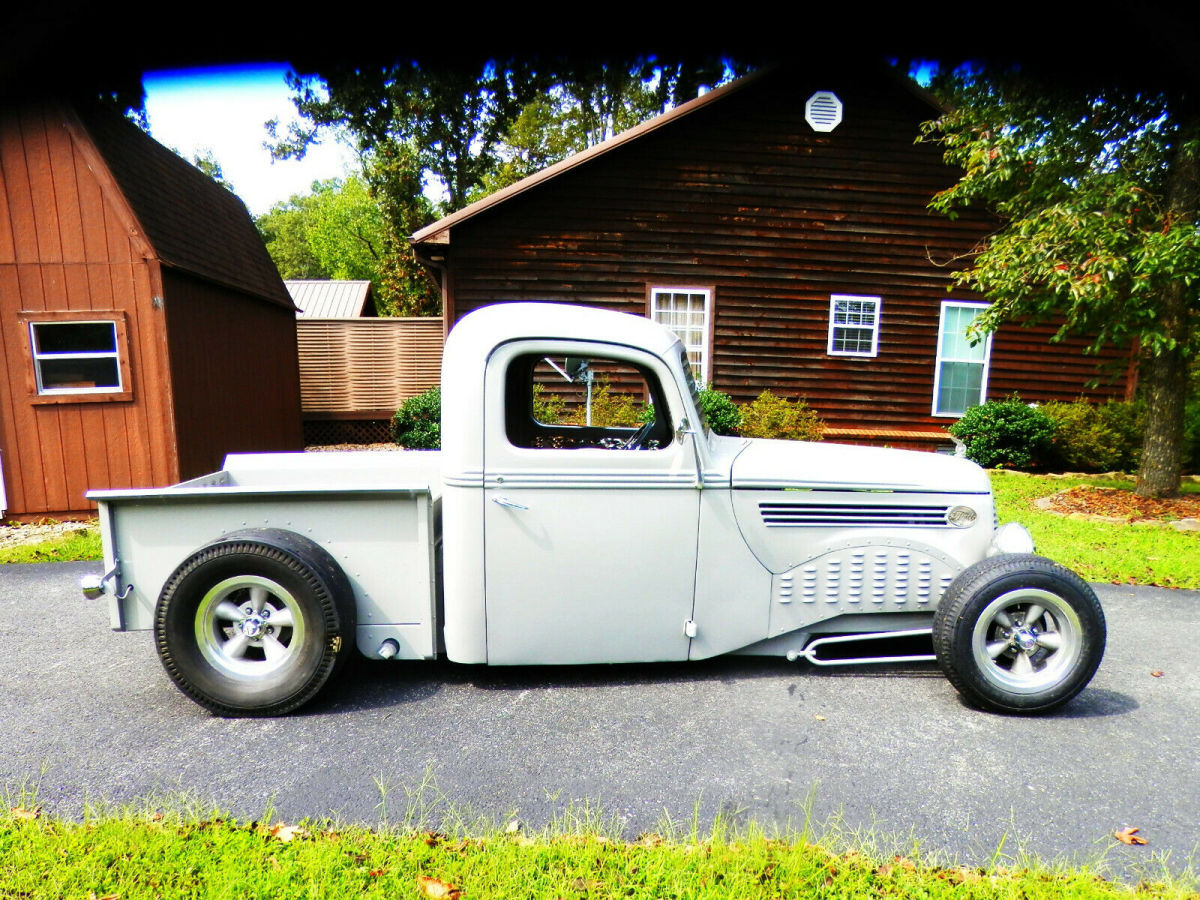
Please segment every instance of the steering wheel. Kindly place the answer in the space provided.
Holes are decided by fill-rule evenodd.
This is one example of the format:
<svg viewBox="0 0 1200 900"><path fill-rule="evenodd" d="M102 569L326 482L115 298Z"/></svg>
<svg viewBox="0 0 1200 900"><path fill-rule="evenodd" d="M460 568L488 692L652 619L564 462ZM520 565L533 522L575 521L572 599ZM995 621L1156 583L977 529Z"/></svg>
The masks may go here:
<svg viewBox="0 0 1200 900"><path fill-rule="evenodd" d="M642 425L629 439L624 442L622 449L629 450L634 450L639 449L641 444L649 435L656 423L653 420Z"/></svg>

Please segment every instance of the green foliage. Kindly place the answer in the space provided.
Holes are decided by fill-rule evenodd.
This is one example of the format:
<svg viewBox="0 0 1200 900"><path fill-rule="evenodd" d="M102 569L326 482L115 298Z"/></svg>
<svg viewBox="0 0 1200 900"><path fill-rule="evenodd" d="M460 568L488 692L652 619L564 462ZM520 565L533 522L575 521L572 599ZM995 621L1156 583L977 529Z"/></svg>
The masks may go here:
<svg viewBox="0 0 1200 900"><path fill-rule="evenodd" d="M441 399L439 387L434 387L421 394L404 401L393 417L391 428L394 441L409 450L431 450L440 448Z"/></svg>
<svg viewBox="0 0 1200 900"><path fill-rule="evenodd" d="M991 401L969 409L948 431L964 443L967 458L984 467L1027 469L1043 463L1050 448L1055 424L1040 408L1030 406L1015 396L1003 401Z"/></svg>
<svg viewBox="0 0 1200 900"><path fill-rule="evenodd" d="M377 190L363 176L314 182L310 195L295 195L257 219L257 227L282 277L300 279L371 280L378 310L382 315L437 313L438 299L423 271L417 264L405 236L423 224L429 210L412 214L402 203L394 205L388 192L389 179L379 176L385 186ZM389 160L381 157L372 159L368 171L377 173L388 166ZM401 160L389 163L401 170L406 163ZM392 180L402 180L399 174L391 173Z"/></svg>
<svg viewBox="0 0 1200 900"><path fill-rule="evenodd" d="M1188 404L1185 411L1184 430L1184 466L1191 474L1200 474L1200 399Z"/></svg>
<svg viewBox="0 0 1200 900"><path fill-rule="evenodd" d="M789 401L785 398L778 397L768 390L764 390L755 400L741 407L740 434L745 437L815 441L823 440L824 425L818 415L803 400Z"/></svg>
<svg viewBox="0 0 1200 900"><path fill-rule="evenodd" d="M224 175L223 170L220 164L211 148L204 148L194 155L191 161L195 167L231 193L237 195L237 191Z"/></svg>
<svg viewBox="0 0 1200 900"><path fill-rule="evenodd" d="M1053 446L1047 460L1050 466L1057 469L1084 472L1132 471L1136 469L1144 430L1145 405L1111 401L1098 405L1080 400L1072 403L1046 403L1040 408L1055 424Z"/></svg>
<svg viewBox="0 0 1200 900"><path fill-rule="evenodd" d="M699 392L699 408L712 431L722 435L739 435L742 422L742 413L728 394L706 387Z"/></svg>
<svg viewBox="0 0 1200 900"><path fill-rule="evenodd" d="M963 67L934 81L948 111L924 127L924 139L941 143L947 162L965 173L956 184L934 196L929 206L951 215L966 207L984 208L998 215L1001 224L971 257L970 267L955 274L958 283L986 295L992 304L977 321L978 330L990 331L1006 320L1061 321L1058 336L1073 333L1089 337L1093 351L1109 343L1138 346L1140 375L1150 407L1145 440L1160 452L1144 454L1138 491L1168 493L1179 485L1176 457L1182 405L1172 401L1183 388L1186 359L1197 355L1200 315L1200 116L1186 98L1158 91L1118 88L1096 80L1089 86L1036 80L1019 70L981 72Z"/></svg>
<svg viewBox="0 0 1200 900"><path fill-rule="evenodd" d="M380 67L336 65L301 72L287 79L302 120L281 137L274 122L268 126L276 158L299 157L327 130L349 136L361 154L373 154L387 147L411 146L423 180L445 191L444 214L460 208L481 194L503 186L699 94L703 87L717 84L745 68L717 59L645 57L579 63L560 59L457 59L447 62L404 60Z"/></svg>

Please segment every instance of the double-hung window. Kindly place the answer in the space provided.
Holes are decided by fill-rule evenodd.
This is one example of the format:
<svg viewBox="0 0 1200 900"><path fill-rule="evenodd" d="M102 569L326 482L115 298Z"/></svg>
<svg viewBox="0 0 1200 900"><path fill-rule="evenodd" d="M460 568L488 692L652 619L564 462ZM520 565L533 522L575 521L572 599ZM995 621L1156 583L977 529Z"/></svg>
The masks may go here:
<svg viewBox="0 0 1200 900"><path fill-rule="evenodd" d="M932 413L936 416L959 417L968 409L985 402L991 341L990 333L974 344L967 338L967 330L977 316L987 308L987 304L947 300L942 302L936 357Z"/></svg>
<svg viewBox="0 0 1200 900"><path fill-rule="evenodd" d="M649 293L649 317L654 321L672 330L684 344L697 382L702 386L708 385L711 376L710 357L710 341L713 291L708 288L686 287L651 287Z"/></svg>
<svg viewBox="0 0 1200 900"><path fill-rule="evenodd" d="M878 350L879 322L881 299L877 297L832 294L830 304L830 313L827 351L829 355L876 357Z"/></svg>
<svg viewBox="0 0 1200 900"><path fill-rule="evenodd" d="M120 312L29 312L21 313L20 318L27 327L32 370L33 393L40 402L62 401L128 399L132 394L129 379L124 315Z"/></svg>

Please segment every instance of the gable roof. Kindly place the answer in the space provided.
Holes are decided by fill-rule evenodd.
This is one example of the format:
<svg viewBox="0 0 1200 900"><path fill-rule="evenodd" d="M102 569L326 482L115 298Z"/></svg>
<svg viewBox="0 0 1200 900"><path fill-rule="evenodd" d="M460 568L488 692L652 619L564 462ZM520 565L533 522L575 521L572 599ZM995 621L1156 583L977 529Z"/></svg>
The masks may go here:
<svg viewBox="0 0 1200 900"><path fill-rule="evenodd" d="M285 280L284 284L297 307L297 317L301 319L351 319L375 315L374 306L369 306L371 281L343 280Z"/></svg>
<svg viewBox="0 0 1200 900"><path fill-rule="evenodd" d="M167 149L123 117L94 104L80 104L64 116L75 140L90 140L114 180L160 263L281 306L293 307L292 301L242 201L175 153Z"/></svg>
<svg viewBox="0 0 1200 900"><path fill-rule="evenodd" d="M481 199L415 232L410 239L411 244L439 245L449 243L449 235L452 228L543 183L678 121L715 103L720 102L764 78L771 77L792 67L781 65L771 65L750 73L588 148ZM935 110L942 108L934 96L909 78L886 67L886 75L897 79L901 85Z"/></svg>

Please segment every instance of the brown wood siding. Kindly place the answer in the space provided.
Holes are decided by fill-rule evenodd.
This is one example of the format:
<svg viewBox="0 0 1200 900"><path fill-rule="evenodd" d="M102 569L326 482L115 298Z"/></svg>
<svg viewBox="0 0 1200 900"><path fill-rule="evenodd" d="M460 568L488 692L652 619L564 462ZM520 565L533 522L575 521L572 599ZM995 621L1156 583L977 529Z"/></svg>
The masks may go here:
<svg viewBox="0 0 1200 900"><path fill-rule="evenodd" d="M810 78L782 71L454 226L446 250L449 270L447 314L455 318L488 303L518 300L580 302L643 315L648 286L709 283L716 288L712 385L746 402L767 387L783 396L806 398L832 426L936 429L948 421L931 415L933 372L941 300L978 299L952 290L949 278L955 263L990 227L982 217L965 215L953 221L925 209L931 195L954 181L935 146L914 144L919 124L935 111L897 83L875 72L826 73ZM1075 358L1034 339L1050 333L1006 328L995 338L988 393L998 397L1016 390L1029 400L1077 397L1095 373L1094 359ZM881 297L880 351L874 359L827 355L830 295L838 293ZM817 90L833 90L844 103L844 122L830 134L815 133L802 118L805 99Z"/></svg>
<svg viewBox="0 0 1200 900"><path fill-rule="evenodd" d="M85 511L92 507L82 496L87 488L162 486L178 479L170 430L161 314L152 312L150 286L153 267L125 229L110 186L104 184L56 116L39 109L9 110L0 115L0 446L10 513L55 514ZM128 338L121 350L131 382L131 400L114 400L95 396L44 402L37 398L27 328L18 314L60 310L123 314Z"/></svg>
<svg viewBox="0 0 1200 900"><path fill-rule="evenodd" d="M166 268L163 275L180 474L183 479L219 469L226 453L288 451L303 449L294 310L267 304Z"/></svg>
<svg viewBox="0 0 1200 900"><path fill-rule="evenodd" d="M364 418L390 418L402 401L440 384L443 324L441 317L318 320L308 319L297 321L302 408L307 419L331 414L358 413Z"/></svg>

